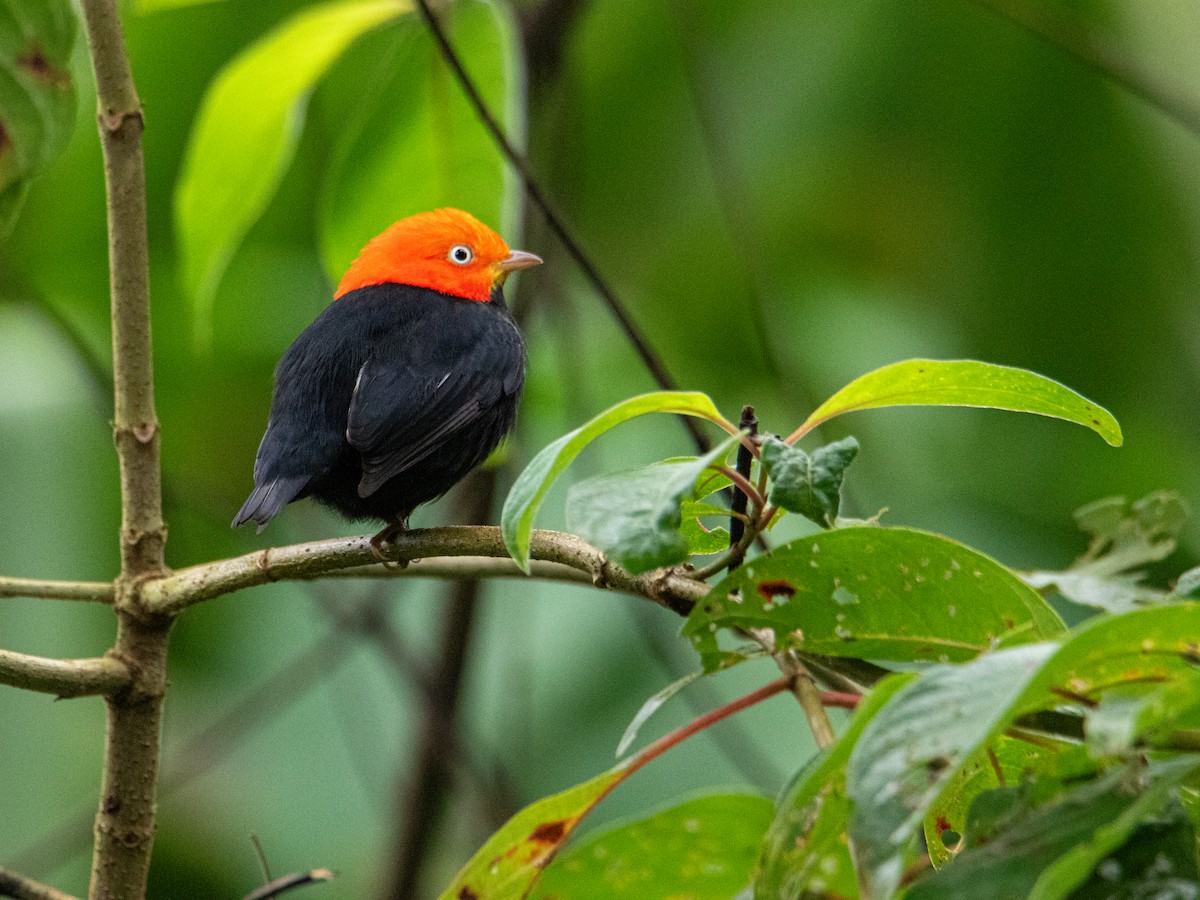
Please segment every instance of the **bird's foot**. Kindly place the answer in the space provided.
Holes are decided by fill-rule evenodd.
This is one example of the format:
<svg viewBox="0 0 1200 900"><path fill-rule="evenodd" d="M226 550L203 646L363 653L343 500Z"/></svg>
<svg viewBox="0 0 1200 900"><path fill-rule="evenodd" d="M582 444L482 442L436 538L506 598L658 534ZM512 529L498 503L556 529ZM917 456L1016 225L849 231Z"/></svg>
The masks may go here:
<svg viewBox="0 0 1200 900"><path fill-rule="evenodd" d="M392 541L398 535L408 530L408 526L406 520L399 520L390 523L370 539L371 552L375 559L387 566L403 569L408 566L409 561L405 559L397 559L392 556Z"/></svg>

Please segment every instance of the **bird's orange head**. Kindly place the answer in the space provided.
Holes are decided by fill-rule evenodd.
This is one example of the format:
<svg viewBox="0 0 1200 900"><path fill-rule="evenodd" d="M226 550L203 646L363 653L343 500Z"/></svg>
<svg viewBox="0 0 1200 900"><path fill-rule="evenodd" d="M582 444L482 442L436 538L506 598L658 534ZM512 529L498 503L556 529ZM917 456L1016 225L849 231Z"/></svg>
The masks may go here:
<svg viewBox="0 0 1200 900"><path fill-rule="evenodd" d="M417 214L398 221L367 243L338 286L335 298L365 286L387 283L406 284L485 303L512 271L540 264L542 260L531 253L511 251L500 236L473 216L460 210L447 208Z"/></svg>

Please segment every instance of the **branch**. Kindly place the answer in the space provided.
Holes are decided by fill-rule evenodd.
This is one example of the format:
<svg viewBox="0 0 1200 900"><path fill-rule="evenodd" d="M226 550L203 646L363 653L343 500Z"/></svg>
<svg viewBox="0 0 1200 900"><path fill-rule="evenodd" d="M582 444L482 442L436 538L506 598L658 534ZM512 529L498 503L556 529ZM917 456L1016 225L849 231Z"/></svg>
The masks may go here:
<svg viewBox="0 0 1200 900"><path fill-rule="evenodd" d="M0 683L28 690L52 694L60 699L96 695L112 695L128 687L131 680L130 670L122 663L110 657L79 659L61 659L41 657L0 649Z"/></svg>
<svg viewBox="0 0 1200 900"><path fill-rule="evenodd" d="M664 363L632 318L625 306L570 232L534 176L527 160L517 150L485 103L428 0L417 0L417 6L442 55L483 125L522 180L527 194L544 216L548 225L608 307L657 384L664 390L675 390L678 386ZM692 417L680 416L701 454L711 448L711 442Z"/></svg>
<svg viewBox="0 0 1200 900"><path fill-rule="evenodd" d="M17 900L76 900L72 896L19 874L0 868L0 897L8 897Z"/></svg>
<svg viewBox="0 0 1200 900"><path fill-rule="evenodd" d="M111 605L114 601L114 585L110 582L56 581L10 577L0 577L0 598L29 598L107 603Z"/></svg>
<svg viewBox="0 0 1200 900"><path fill-rule="evenodd" d="M335 877L331 870L322 868L300 873L292 874L279 878L253 891L244 898L244 900L268 900L300 887L306 886L311 884L330 881Z"/></svg>
<svg viewBox="0 0 1200 900"><path fill-rule="evenodd" d="M263 550L244 556L197 565L140 585L139 603L149 612L170 616L195 603L268 582L321 577L337 570L371 565L375 560L368 536L330 539ZM539 530L533 533L531 549L532 558L560 564L587 574L594 585L643 597L683 615L709 591L709 586L674 570L659 570L636 576L606 559L601 552L575 536L558 532ZM398 560L438 557L487 557L509 559L498 526L455 526L413 530L399 534L390 544ZM389 571L376 563L374 567L380 573Z"/></svg>
<svg viewBox="0 0 1200 900"><path fill-rule="evenodd" d="M116 584L117 635L111 656L128 663L133 680L128 689L108 698L108 714L101 797L96 818L90 898L137 898L145 895L155 828L155 810L169 621L146 616L136 605L136 584L165 572L163 553L166 536L162 507L159 425L154 404L145 178L142 144L143 118L126 51L117 0L82 0L81 4L97 88L98 120L105 174L113 335L114 435L120 471L122 514L120 537L121 572Z"/></svg>

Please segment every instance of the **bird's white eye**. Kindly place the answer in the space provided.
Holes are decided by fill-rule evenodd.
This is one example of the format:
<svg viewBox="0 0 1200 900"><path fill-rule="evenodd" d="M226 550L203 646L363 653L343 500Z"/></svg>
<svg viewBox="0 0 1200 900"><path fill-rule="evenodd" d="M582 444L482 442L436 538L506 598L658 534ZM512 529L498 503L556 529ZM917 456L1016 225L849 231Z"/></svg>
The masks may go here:
<svg viewBox="0 0 1200 900"><path fill-rule="evenodd" d="M474 254L472 250L468 245L463 244L459 244L452 247L448 254L448 259L455 264L462 266L469 264L474 258Z"/></svg>

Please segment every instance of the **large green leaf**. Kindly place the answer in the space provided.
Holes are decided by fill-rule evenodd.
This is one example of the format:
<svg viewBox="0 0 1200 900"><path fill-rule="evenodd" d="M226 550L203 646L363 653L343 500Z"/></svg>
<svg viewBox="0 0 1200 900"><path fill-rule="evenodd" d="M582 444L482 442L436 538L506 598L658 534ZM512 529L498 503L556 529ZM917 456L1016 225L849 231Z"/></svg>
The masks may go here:
<svg viewBox="0 0 1200 900"><path fill-rule="evenodd" d="M76 15L69 0L0 0L0 239L6 235L17 217L31 178L42 172L65 148L75 121L76 99L68 65L76 33Z"/></svg>
<svg viewBox="0 0 1200 900"><path fill-rule="evenodd" d="M970 761L1019 715L1056 706L1076 696L1089 705L1109 690L1156 692L1173 683L1200 693L1200 671L1193 665L1200 636L1200 604L1180 603L1089 621L1061 644L1047 643L996 651L962 666L934 666L898 695L867 728L849 763L848 790L856 805L852 828L861 863L879 897L889 896L897 884L903 860L921 821Z"/></svg>
<svg viewBox="0 0 1200 900"><path fill-rule="evenodd" d="M864 728L891 697L914 677L909 674L896 674L878 683L863 697L845 730L834 745L826 749L802 768L777 804L776 814L764 840L754 887L756 900L797 900L805 896L833 896L851 898L858 895L855 873L846 835L851 809L845 783L847 761Z"/></svg>
<svg viewBox="0 0 1200 900"><path fill-rule="evenodd" d="M1045 601L1004 566L948 538L911 529L852 527L799 538L747 563L714 587L706 599L694 609L683 629L700 653L708 672L720 667L724 656L717 643L718 628L768 628L774 631L777 648L792 647L825 654L884 660L967 660L1001 640L1027 643L1061 634L1062 622Z"/></svg>
<svg viewBox="0 0 1200 900"><path fill-rule="evenodd" d="M442 900L461 900L469 897L481 900L504 900L524 897L582 817L616 785L629 774L628 767L622 764L572 788L534 803L517 813L480 848L441 895Z"/></svg>
<svg viewBox="0 0 1200 900"><path fill-rule="evenodd" d="M1143 819L1159 813L1173 788L1200 765L1200 761L1191 756L1155 766L1150 772L1121 768L1063 794L1054 801L1029 811L1018 810L998 817L986 827L975 826L970 829L979 846L970 848L938 874L914 884L904 895L912 900L954 900L964 897L992 900L1026 897L1041 900L1060 900L1085 881L1104 858L1121 846ZM1134 892L1120 896L1152 896Z"/></svg>
<svg viewBox="0 0 1200 900"><path fill-rule="evenodd" d="M689 542L682 532L682 503L694 495L697 480L709 466L720 462L740 439L736 434L702 457L682 462L659 463L629 472L589 479L573 485L568 494L566 510L568 530L591 543L628 570L636 574L684 561L689 553Z"/></svg>
<svg viewBox="0 0 1200 900"><path fill-rule="evenodd" d="M193 299L197 337L205 346L211 337L213 305L217 288L230 260L251 225L259 218L275 191L293 157L303 125L309 96L315 85L332 64L359 36L410 9L410 0L341 0L301 11L239 55L215 77L206 94L193 127L175 197L176 220L186 291Z"/></svg>
<svg viewBox="0 0 1200 900"><path fill-rule="evenodd" d="M349 129L327 176L319 216L322 255L328 274L336 281L369 239L401 217L428 209L449 206L465 209L502 231L511 240L520 223L520 184L443 61L428 30L421 26L407 34L372 109L357 128ZM524 146L524 78L519 36L507 3L461 0L447 8L443 22L456 49L490 109L516 146Z"/></svg>
<svg viewBox="0 0 1200 900"><path fill-rule="evenodd" d="M916 359L888 365L858 378L837 392L814 411L792 437L796 438L833 417L857 410L901 406L959 406L992 408L1033 413L1067 420L1090 428L1102 436L1110 445L1119 446L1123 440L1118 423L1108 411L1059 383L1031 371L968 360L947 361Z"/></svg>
<svg viewBox="0 0 1200 900"><path fill-rule="evenodd" d="M682 803L643 819L618 825L592 836L555 859L547 868L531 896L538 898L605 898L637 900L727 900L748 884L762 838L772 817L773 803L764 797L745 794L711 794Z"/></svg>
<svg viewBox="0 0 1200 900"><path fill-rule="evenodd" d="M534 518L546 493L560 474L585 447L603 433L632 418L652 412L681 414L707 419L732 432L737 430L723 418L706 394L695 392L662 391L638 396L619 403L543 448L521 473L507 496L501 515L501 526L505 545L514 559L525 571L529 571L529 550Z"/></svg>

